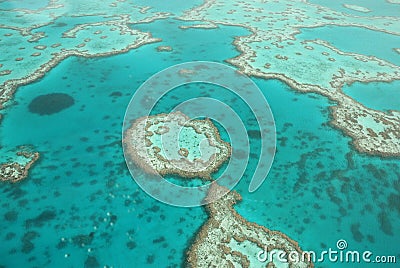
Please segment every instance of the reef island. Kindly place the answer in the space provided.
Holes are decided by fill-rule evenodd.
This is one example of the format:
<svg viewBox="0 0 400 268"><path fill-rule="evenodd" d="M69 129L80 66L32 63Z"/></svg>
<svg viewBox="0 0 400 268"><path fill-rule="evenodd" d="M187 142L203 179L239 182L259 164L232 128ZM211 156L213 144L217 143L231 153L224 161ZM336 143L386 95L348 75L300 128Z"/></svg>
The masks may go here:
<svg viewBox="0 0 400 268"><path fill-rule="evenodd" d="M213 124L210 119L198 120L192 120L181 112L143 117L135 120L130 128L126 132L124 143L125 150L131 159L139 166L149 173L157 173L161 175L174 174L186 178L199 177L205 179L209 179L211 174L219 168L219 166L229 158L231 150L230 144L222 140L217 129Z"/></svg>
<svg viewBox="0 0 400 268"><path fill-rule="evenodd" d="M7 181L13 183L20 181L26 178L28 175L29 170L34 163L38 160L40 156L38 152L32 152L26 148L22 147L21 146L20 150L14 153L6 152L7 163L0 163L0 181Z"/></svg>
<svg viewBox="0 0 400 268"><path fill-rule="evenodd" d="M222 140L218 131L210 119L198 120L192 120L181 112L168 113L142 117L133 121L130 126L125 132L123 144L128 157L128 161L132 161L146 172L163 175L176 174L183 178L190 178L199 177L205 180L211 180L211 173L215 172L229 157L232 149L229 143ZM209 217L196 236L194 242L187 251L187 266L192 267L252 267L256 266L279 267L314 267L308 259L296 262L280 262L272 256L266 256L266 262L262 262L257 259L258 254L262 249L271 254L296 252L301 257L303 253L298 244L280 231L273 231L254 223L248 222L234 210L233 205L242 198L236 191L226 193L227 189L213 181L205 198L210 200L205 207Z"/></svg>
<svg viewBox="0 0 400 268"><path fill-rule="evenodd" d="M303 40L297 36L305 28L313 28L331 25L346 27L355 26L399 36L398 18L394 24L389 17L369 17L351 16L305 1L245 1L205 0L203 4L185 12L181 19L195 24L181 29L196 28L210 29L223 25L240 26L249 30L251 35L236 37L233 43L242 54L226 61L235 66L243 73L249 76L258 77L266 79L278 79L284 82L299 92L316 93L324 96L337 104L330 109L332 117L331 125L341 130L348 136L352 138L352 143L356 150L363 153L385 157L396 157L400 155L400 142L399 127L400 117L398 111L391 111L387 113L369 108L345 94L342 87L358 82L366 83L375 81L384 82L390 82L399 79L400 67L392 63L373 56L341 51L328 42L320 39L310 40ZM344 7L366 13L370 10L354 5Z"/></svg>
<svg viewBox="0 0 400 268"><path fill-rule="evenodd" d="M279 231L273 231L257 224L247 221L234 210L233 206L238 201L242 200L241 195L234 191L224 196L220 199L207 205L206 209L209 215L208 221L203 225L194 242L187 253L187 262L189 267L297 267L314 267L309 258L300 248L298 243ZM218 191L224 191L224 187L220 186L214 182L208 193L207 198L213 199L214 194L219 196ZM286 259L283 262L273 256L279 254L286 256L295 254L297 256L305 256L296 260L296 262L292 262ZM259 259L258 256L260 251L263 251L261 255L268 254Z"/></svg>

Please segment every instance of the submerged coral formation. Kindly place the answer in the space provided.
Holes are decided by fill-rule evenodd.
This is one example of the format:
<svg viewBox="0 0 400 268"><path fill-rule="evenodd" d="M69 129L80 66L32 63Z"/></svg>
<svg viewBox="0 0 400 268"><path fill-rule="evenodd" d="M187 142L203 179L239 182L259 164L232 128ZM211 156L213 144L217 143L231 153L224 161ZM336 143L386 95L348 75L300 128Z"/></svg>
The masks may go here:
<svg viewBox="0 0 400 268"><path fill-rule="evenodd" d="M400 67L377 57L340 51L329 43L320 39L310 40L304 40L297 38L302 28L312 28L330 25L341 26L355 26L396 35L400 34L399 29L393 21L399 21L394 17L355 17L304 1L245 1L237 0L230 2L223 0L207 0L202 4L186 12L181 19L195 23L185 27L202 28L218 27L218 25L232 25L244 27L250 31L249 35L236 37L234 44L242 54L226 61L236 66L245 74L268 79L273 78L279 79L285 82L292 88L302 92L314 92L327 97L338 105L331 109L333 117L332 124L351 137L356 149L362 152L374 155L387 156L400 156L400 136L399 132L400 118L399 114L395 112L389 114L367 108L345 94L341 89L344 85L356 82L369 82L374 81L389 82L400 78ZM200 19L202 24L197 24Z"/></svg>
<svg viewBox="0 0 400 268"><path fill-rule="evenodd" d="M19 151L16 156L20 158L20 161L13 161L0 164L0 181L8 181L14 183L25 179L28 175L29 170L32 166L39 158L39 152Z"/></svg>
<svg viewBox="0 0 400 268"><path fill-rule="evenodd" d="M0 31L2 48L10 47L15 49L3 49L0 65L0 110L4 109L13 97L18 87L31 83L41 78L64 59L73 56L88 58L110 56L127 52L132 49L148 44L161 41L161 39L153 37L151 33L134 29L133 24L138 23L150 23L156 20L165 18L170 14L165 12L152 12L149 7L142 7L123 1L103 1L101 5L96 1L74 2L63 0L51 0L44 6L38 9L20 8L0 9ZM33 112L41 115L54 113L73 104L73 100L66 98L57 98L61 95L51 95L34 100L28 108ZM17 181L26 177L30 164L26 166L13 161L3 164L1 170L4 180Z"/></svg>
<svg viewBox="0 0 400 268"><path fill-rule="evenodd" d="M91 57L109 56L123 53L143 45L161 41L159 38L153 38L152 33L139 31L130 26L136 23L148 23L168 17L170 13L149 11L149 7L142 7L123 1L116 3L112 1L105 1L100 5L94 1L77 2L71 3L64 0L50 1L46 6L38 10L16 9L2 10L0 18L0 32L3 46L15 47L18 43L18 49L12 50L5 50L0 65L3 70L0 70L0 109L12 98L17 87L30 83L42 77L62 60L70 56ZM59 31L54 31L54 27L58 27Z"/></svg>
<svg viewBox="0 0 400 268"><path fill-rule="evenodd" d="M294 253L298 256L304 256L304 259L298 258L299 261L292 262L286 257L287 263L283 263L292 267L314 267L308 255L301 250L298 243L279 231L273 231L266 228L255 223L248 222L234 210L233 206L236 202L241 200L241 196L235 192L230 192L219 200L208 204L206 207L209 217L208 221L203 225L194 242L187 253L187 264L191 267L255 267L269 265L266 267L281 267L278 259L273 258L273 256L267 256L268 262L263 264L263 260L256 257L260 251L264 250L264 254L281 251L287 256ZM213 195L219 195L218 191L224 191L223 187L214 182L208 193L207 198L213 198Z"/></svg>
<svg viewBox="0 0 400 268"><path fill-rule="evenodd" d="M69 95L64 93L53 93L51 94L41 95L32 100L28 107L30 112L35 113L41 115L48 115L52 114L57 113L72 106L75 102L73 98Z"/></svg>
<svg viewBox="0 0 400 268"><path fill-rule="evenodd" d="M343 4L344 7L355 11L366 13L371 12L371 10L365 7L357 5L351 4Z"/></svg>
<svg viewBox="0 0 400 268"><path fill-rule="evenodd" d="M216 171L229 157L231 152L231 148L229 144L221 139L217 128L215 127L210 119L198 120L192 120L181 112L169 113L143 117L134 121L130 127L126 130L123 141L125 150L130 159L146 171L152 173L157 173L161 175L172 174L176 174L185 178L200 177L206 179L210 179L210 174Z"/></svg>
<svg viewBox="0 0 400 268"><path fill-rule="evenodd" d="M173 50L174 49L170 46L158 46L157 49L158 52L169 52Z"/></svg>

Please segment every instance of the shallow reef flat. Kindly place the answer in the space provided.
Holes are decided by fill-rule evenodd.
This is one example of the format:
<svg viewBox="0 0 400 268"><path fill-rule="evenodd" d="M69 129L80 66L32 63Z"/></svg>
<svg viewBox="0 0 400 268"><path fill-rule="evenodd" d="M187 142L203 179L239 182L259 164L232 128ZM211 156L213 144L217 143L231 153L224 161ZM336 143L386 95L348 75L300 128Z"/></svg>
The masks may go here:
<svg viewBox="0 0 400 268"><path fill-rule="evenodd" d="M357 5L351 4L343 4L344 7L355 11L366 13L371 12L371 10L365 7Z"/></svg>
<svg viewBox="0 0 400 268"><path fill-rule="evenodd" d="M247 28L251 31L250 35L237 37L233 43L242 54L227 61L236 66L245 74L265 78L276 78L282 80L295 89L304 92L314 92L325 96L338 104L331 109L333 119L331 123L353 138L353 143L358 150L365 153L384 156L400 156L400 150L399 113L393 112L388 114L367 108L342 92L342 86L356 82L369 82L374 81L389 82L400 78L400 67L376 57L353 53L347 53L339 50L324 40L303 40L296 38L296 34L300 33L301 29L330 25L360 27L391 34L400 35L398 27L399 17L367 17L352 16L334 11L328 8L302 1L295 2L291 1L236 1L228 3L222 0L208 0L202 5L194 8L181 16L182 20L196 22L201 20L203 24L194 24L193 27L218 27L218 25L235 25ZM365 116L373 119L376 124L362 125L365 121L360 118Z"/></svg>
<svg viewBox="0 0 400 268"><path fill-rule="evenodd" d="M126 1L105 1L101 2L95 1L61 1L51 1L44 7L35 10L22 8L4 9L0 10L0 45L5 48L0 57L0 108L12 98L14 92L17 87L35 81L64 59L71 56L91 57L106 56L127 52L131 49L147 44L162 41L152 37L151 33L135 30L133 25L137 23L148 23L165 18L170 14L165 12L151 12L148 7L140 7Z"/></svg>
<svg viewBox="0 0 400 268"><path fill-rule="evenodd" d="M151 33L139 31L130 26L136 23L149 23L169 15L165 12L151 12L148 7L140 7L126 1L87 1L51 0L45 6L35 9L21 8L25 3L15 3L15 8L11 2L11 8L0 9L0 43L2 50L0 57L0 110L4 108L13 97L16 90L19 86L28 84L41 78L61 61L71 56L92 57L110 56L128 51L146 44L162 41L160 39L152 37ZM15 163L12 161L7 164L16 167Z"/></svg>
<svg viewBox="0 0 400 268"><path fill-rule="evenodd" d="M141 118L134 121L130 127L126 130L123 141L125 150L132 161L149 173L157 173L161 175L171 174L175 174L186 178L199 177L206 179L211 179L210 174L216 171L220 166L224 162L228 159L231 153L231 149L230 144L221 139L218 130L209 119L201 120L192 120L181 112L155 115Z"/></svg>
<svg viewBox="0 0 400 268"><path fill-rule="evenodd" d="M1 150L2 157L1 161L7 161L0 164L0 181L7 181L13 183L20 181L28 177L29 171L33 164L38 160L40 156L38 152L34 152L28 147L21 146L15 151L5 151L2 147Z"/></svg>
<svg viewBox="0 0 400 268"><path fill-rule="evenodd" d="M134 120L125 132L123 142L128 162L132 161L147 173L158 174L162 176L174 174L186 179L198 177L206 180L211 179L211 173L215 172L229 157L231 152L230 144L221 139L218 130L209 119L199 120L192 120L180 111L167 114L160 114L142 117ZM282 251L288 254L295 251L301 257L302 252L297 242L293 241L284 234L277 231L272 231L262 226L248 222L234 210L233 205L242 198L239 194L217 184L217 182L212 182L205 198L206 208L209 214L209 218L202 228L188 252L186 264L191 267L252 267L259 265L266 265L255 257L259 251L265 249L269 258L268 265L279 265L279 261L270 253ZM307 259L302 261L290 263L291 267L313 267L312 263Z"/></svg>
<svg viewBox="0 0 400 268"><path fill-rule="evenodd" d="M400 198L397 159L373 157L356 153L347 146L348 138L327 126L327 121L350 136L359 151L374 155L400 156L400 111L375 111L346 94L345 87L356 83L400 81L400 67L379 57L346 52L323 40L299 37L302 29L334 25L379 31L392 35L399 35L399 18L371 17L375 11L354 14L367 17L356 17L304 1L206 1L188 11L177 20L159 8L134 5L126 0L104 1L51 0L40 4L33 1L12 0L0 2L0 107L5 117L0 130L0 177L2 181L3 239L4 258L0 264L15 267L132 267L177 267L183 264L196 267L313 267L312 262L284 263L275 260L264 263L256 258L259 251L307 254L307 248L326 249L336 238L346 238L351 247L376 249L376 253L397 254ZM242 72L257 78L276 115L279 146L269 182L250 196L245 176L237 191L228 193L214 203L207 202L208 220L202 208L182 209L163 204L144 194L132 180L122 156L120 123L134 87L163 67L194 59L206 59L221 62L227 59ZM157 114L146 127L144 117L138 121L144 127L138 132L129 132L127 143L137 139L132 136L139 133L149 148L131 156L148 171L169 175L167 179L190 185L194 176L212 180L210 172L229 157L228 145L212 138L217 131L208 120L199 120L192 124L183 124L187 117L177 114L173 121ZM217 90L203 92L238 106L250 128L247 133L253 141L261 139L246 109ZM226 188L213 183L206 200L214 200L227 192ZM183 126L178 146L164 141L160 136L178 134L173 130ZM326 99L314 94L297 94L278 81L268 78L277 78L298 91L323 95ZM168 12L181 13L182 7L166 2ZM259 155L253 153L248 164L255 169ZM335 103L328 118L328 99ZM167 98L167 108L180 99ZM156 113L169 111L161 104ZM190 78L191 69L180 74ZM88 58L115 55L101 60ZM33 143L35 148L16 146ZM400 4L399 0L385 0L389 3ZM157 6L154 0L144 4ZM324 268L337 266L325 263Z"/></svg>
<svg viewBox="0 0 400 268"><path fill-rule="evenodd" d="M284 234L278 231L273 231L266 228L255 223L248 222L234 210L233 206L236 202L241 200L241 196L236 192L230 192L217 201L209 204L205 207L210 217L202 227L196 237L194 242L187 253L187 263L189 267L294 267L298 268L303 267L314 267L307 257L300 261L284 263L279 261L271 256L267 257L273 260L264 263L257 259L257 255L260 250L264 250L269 253L273 252L282 251L289 255L292 252L297 252L298 256L302 256L303 252L297 243ZM208 193L207 198L213 199L213 195L219 196L219 191L226 191L221 186L214 182Z"/></svg>

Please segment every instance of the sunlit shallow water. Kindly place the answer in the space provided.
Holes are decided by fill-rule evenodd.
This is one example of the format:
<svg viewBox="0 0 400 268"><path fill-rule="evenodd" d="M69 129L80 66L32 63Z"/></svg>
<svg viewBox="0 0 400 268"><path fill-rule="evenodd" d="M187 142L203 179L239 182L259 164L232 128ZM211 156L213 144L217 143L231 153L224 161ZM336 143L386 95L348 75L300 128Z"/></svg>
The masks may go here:
<svg viewBox="0 0 400 268"><path fill-rule="evenodd" d="M50 266L65 267L100 266L128 267L135 263L138 267L153 266L180 266L185 260L184 253L207 216L203 208L176 208L158 202L146 195L131 178L125 164L121 146L122 123L126 107L136 88L151 75L173 64L194 60L209 60L221 62L238 54L231 44L233 36L248 33L237 27L223 27L211 30L179 30L176 21L170 20L140 26L145 29L163 38L164 42L146 46L122 55L95 59L70 58L65 60L39 81L18 89L14 104L5 111L5 117L0 127L1 142L10 148L23 144L32 144L41 154L41 158L26 180L18 184L2 184L0 205L3 216L0 249L2 253L0 264L10 267L36 267ZM270 103L276 122L278 140L276 158L268 178L256 193L248 193L247 188L256 164L259 142L256 137L251 138L252 152L248 170L236 188L245 200L237 206L237 211L247 219L273 229L280 230L296 241L306 250L322 251L330 247L335 248L337 239L346 239L351 249L370 250L377 254L398 254L399 237L395 235L400 231L398 203L400 191L399 160L359 155L352 147L349 139L329 125L330 117L327 107L334 105L319 95L297 93L279 81L254 79ZM74 105L54 114L42 116L29 112L28 106L35 97L53 93L64 93L74 98ZM246 107L239 103L238 107L243 118L251 120L252 116ZM171 45L174 51L160 53L155 50L158 45ZM232 96L213 92L214 96L229 102ZM345 265L326 262L317 267L345 267ZM163 107L168 107L177 100L166 98Z"/></svg>

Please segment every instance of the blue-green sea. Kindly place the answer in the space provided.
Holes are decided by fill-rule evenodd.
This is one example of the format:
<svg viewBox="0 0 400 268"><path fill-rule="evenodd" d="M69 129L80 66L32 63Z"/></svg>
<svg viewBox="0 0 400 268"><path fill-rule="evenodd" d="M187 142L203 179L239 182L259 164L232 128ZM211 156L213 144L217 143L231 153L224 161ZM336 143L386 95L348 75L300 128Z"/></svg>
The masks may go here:
<svg viewBox="0 0 400 268"><path fill-rule="evenodd" d="M400 43L400 36L390 34L358 27L330 26L323 26L325 27L307 28L302 28L300 34L296 37L307 40L321 39L329 42L333 46L344 52L363 54L369 56L374 56L378 58L392 63L398 65L400 64L400 54L393 50L398 47Z"/></svg>
<svg viewBox="0 0 400 268"><path fill-rule="evenodd" d="M400 11L400 6L391 4L385 0L352 0L348 1L342 0L333 1L329 0L308 0L309 3L311 3L324 6L339 12L356 16L392 16L397 17ZM361 6L370 10L370 11L366 13L346 8L343 5L345 4L356 5Z"/></svg>
<svg viewBox="0 0 400 268"><path fill-rule="evenodd" d="M216 29L179 29L180 21L170 19L134 26L163 39L162 42L144 46L126 53L109 57L92 59L73 57L64 60L41 79L31 84L18 88L13 103L5 111L0 128L1 146L12 148L22 144L32 144L41 155L40 161L35 165L27 179L17 184L0 183L1 230L0 245L0 266L12 267L181 267L185 262L185 253L207 216L204 208L177 208L158 202L143 192L131 177L126 166L121 145L122 126L125 110L136 89L150 76L174 64L196 60L223 61L240 54L232 44L233 37L248 34L246 29L230 26L222 26ZM337 240L345 239L352 250L370 250L376 255L395 255L400 262L400 159L386 159L359 154L351 145L351 140L340 131L331 127L329 109L334 103L319 95L298 93L279 80L253 79L268 100L275 118L277 134L277 151L273 165L267 179L255 193L249 193L247 189L258 158L259 143L256 137L251 138L252 152L248 170L235 188L244 198L236 207L238 212L248 220L282 232L298 242L303 249L319 252L336 247ZM74 105L58 113L50 115L38 115L29 111L28 106L35 97L52 93L66 93L74 99ZM370 267L363 264L345 264L325 261L315 267ZM253 119L249 109L239 102L242 118ZM159 45L173 46L173 52L156 52ZM232 102L232 95L218 93L214 95L227 102ZM176 101L172 96L160 107L168 107ZM383 267L399 267L395 263Z"/></svg>

